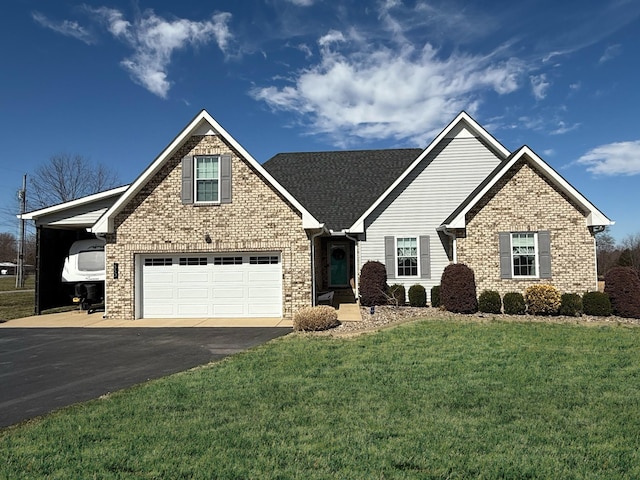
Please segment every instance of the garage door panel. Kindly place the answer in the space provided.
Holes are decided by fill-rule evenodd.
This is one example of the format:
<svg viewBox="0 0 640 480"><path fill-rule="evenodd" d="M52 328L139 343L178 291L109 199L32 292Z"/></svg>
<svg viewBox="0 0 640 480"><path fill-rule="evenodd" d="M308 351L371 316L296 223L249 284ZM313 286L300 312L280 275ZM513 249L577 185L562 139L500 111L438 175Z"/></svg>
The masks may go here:
<svg viewBox="0 0 640 480"><path fill-rule="evenodd" d="M201 264L181 265L179 259L189 254L161 257L148 257L141 262L142 293L141 316L148 318L200 318L215 317L219 318L266 317L280 317L282 313L282 270L278 254L269 253L256 257L249 254L221 254L196 254ZM232 263L227 263L229 257L233 257ZM255 258L264 263L256 263Z"/></svg>
<svg viewBox="0 0 640 480"><path fill-rule="evenodd" d="M177 274L179 283L209 283L209 273L206 271L197 272L189 271L180 271L181 267L178 266L177 269L178 270ZM192 267L186 267L189 268L194 268Z"/></svg>
<svg viewBox="0 0 640 480"><path fill-rule="evenodd" d="M145 283L150 284L168 284L173 283L173 272L145 271Z"/></svg>
<svg viewBox="0 0 640 480"><path fill-rule="evenodd" d="M244 271L237 269L235 271L229 270L223 271L219 271L214 268L213 279L214 284L218 284L223 285L226 283L232 283L243 284L245 281L245 276Z"/></svg>
<svg viewBox="0 0 640 480"><path fill-rule="evenodd" d="M245 308L243 304L237 305L220 305L216 304L213 308L213 315L218 318L229 317L241 317L245 316Z"/></svg>
<svg viewBox="0 0 640 480"><path fill-rule="evenodd" d="M196 299L207 300L209 297L209 288L178 288L177 291L178 295L178 299L182 300L184 299L189 300Z"/></svg>
<svg viewBox="0 0 640 480"><path fill-rule="evenodd" d="M146 298L148 299L159 300L174 299L175 289L163 286L156 288L149 289L146 292Z"/></svg>
<svg viewBox="0 0 640 480"><path fill-rule="evenodd" d="M178 305L177 312L178 316L183 317L209 317L209 303L204 304L182 304Z"/></svg>
<svg viewBox="0 0 640 480"><path fill-rule="evenodd" d="M280 289L276 287L250 287L248 290L248 299L263 299L278 298L280 295Z"/></svg>
<svg viewBox="0 0 640 480"><path fill-rule="evenodd" d="M213 299L218 301L222 303L234 301L244 302L244 293L245 289L243 287L233 288L213 288Z"/></svg>

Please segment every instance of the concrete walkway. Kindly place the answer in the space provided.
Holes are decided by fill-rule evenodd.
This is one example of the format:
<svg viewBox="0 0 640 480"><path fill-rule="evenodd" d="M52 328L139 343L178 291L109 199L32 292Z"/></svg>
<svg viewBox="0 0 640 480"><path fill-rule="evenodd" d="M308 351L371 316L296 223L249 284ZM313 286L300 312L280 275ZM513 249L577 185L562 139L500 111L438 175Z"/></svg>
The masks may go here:
<svg viewBox="0 0 640 480"><path fill-rule="evenodd" d="M103 319L101 311L89 314L85 311L71 311L67 312L42 315L10 320L4 323L0 323L0 328L168 328L191 327L201 328L214 327L288 327L292 328L292 321L279 318L214 318L170 319L143 319L135 320L113 319Z"/></svg>
<svg viewBox="0 0 640 480"><path fill-rule="evenodd" d="M75 311L55 313L10 320L0 324L0 328L170 328L191 327L195 328L244 327L286 327L293 328L292 320L284 320L280 318L201 318L179 319L142 319L136 320L114 319L103 319L101 311L89 314L85 311ZM338 310L338 320L342 322L353 322L362 321L359 305L355 304L340 304Z"/></svg>

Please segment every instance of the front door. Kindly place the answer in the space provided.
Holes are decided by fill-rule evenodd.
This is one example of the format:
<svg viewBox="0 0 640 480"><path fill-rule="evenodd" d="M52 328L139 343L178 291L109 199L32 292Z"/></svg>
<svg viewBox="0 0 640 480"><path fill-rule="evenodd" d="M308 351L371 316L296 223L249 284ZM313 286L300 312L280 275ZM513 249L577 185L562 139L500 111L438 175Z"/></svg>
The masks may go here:
<svg viewBox="0 0 640 480"><path fill-rule="evenodd" d="M329 258L329 287L345 287L349 285L349 246L347 242L330 242L328 246L329 248L328 254Z"/></svg>

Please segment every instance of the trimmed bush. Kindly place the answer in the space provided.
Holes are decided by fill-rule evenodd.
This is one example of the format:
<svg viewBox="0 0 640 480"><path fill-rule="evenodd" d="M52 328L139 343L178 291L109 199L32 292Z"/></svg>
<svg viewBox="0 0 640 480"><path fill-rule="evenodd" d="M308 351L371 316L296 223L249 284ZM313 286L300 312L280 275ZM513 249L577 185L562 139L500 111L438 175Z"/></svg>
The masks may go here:
<svg viewBox="0 0 640 480"><path fill-rule="evenodd" d="M415 307L426 307L426 291L425 287L419 284L415 284L409 288L409 293L408 291L409 298L409 302L410 306Z"/></svg>
<svg viewBox="0 0 640 480"><path fill-rule="evenodd" d="M484 290L480 295L478 301L478 311L485 313L500 314L502 310L502 300L500 296L499 292L492 290Z"/></svg>
<svg viewBox="0 0 640 480"><path fill-rule="evenodd" d="M583 296L582 301L584 314L596 316L608 316L612 315L612 309L609 297L607 293L596 291L586 292Z"/></svg>
<svg viewBox="0 0 640 480"><path fill-rule="evenodd" d="M441 280L440 299L442 304L446 310L456 313L475 313L478 309L478 303L476 293L476 289L475 278L473 270L463 263L449 265L444 269Z"/></svg>
<svg viewBox="0 0 640 480"><path fill-rule="evenodd" d="M538 284L528 287L525 291L525 303L527 307L527 313L533 315L553 315L557 314L561 304L561 296L559 291L553 286L545 284Z"/></svg>
<svg viewBox="0 0 640 480"><path fill-rule="evenodd" d="M581 296L577 294L573 293L566 293L561 295L561 304L558 313L565 316L573 316L577 317L582 315L583 311L583 305Z"/></svg>
<svg viewBox="0 0 640 480"><path fill-rule="evenodd" d="M503 296L504 313L511 315L523 315L526 310L526 306L524 298L522 294L518 292L508 292Z"/></svg>
<svg viewBox="0 0 640 480"><path fill-rule="evenodd" d="M325 305L319 305L321 306L309 307L303 307L295 313L293 320L293 328L297 331L317 331L326 330L338 326L340 323L337 318L337 312L333 307Z"/></svg>
<svg viewBox="0 0 640 480"><path fill-rule="evenodd" d="M390 300L394 305L403 306L406 304L406 291L404 285L398 284L393 284L389 289L389 294L395 301Z"/></svg>
<svg viewBox="0 0 640 480"><path fill-rule="evenodd" d="M605 293L607 293L611 302L612 310L613 314L627 318L640 318L640 279L636 270L632 267L613 267L606 273L605 280Z"/></svg>
<svg viewBox="0 0 640 480"><path fill-rule="evenodd" d="M383 263L375 261L367 261L362 267L359 281L360 285L359 287L360 301L361 305L365 306L382 305L387 305L388 301L387 292L388 291L386 269Z"/></svg>
<svg viewBox="0 0 640 480"><path fill-rule="evenodd" d="M440 307L441 303L440 298L440 292L441 288L440 285L437 285L431 288L431 306L435 308L436 308Z"/></svg>

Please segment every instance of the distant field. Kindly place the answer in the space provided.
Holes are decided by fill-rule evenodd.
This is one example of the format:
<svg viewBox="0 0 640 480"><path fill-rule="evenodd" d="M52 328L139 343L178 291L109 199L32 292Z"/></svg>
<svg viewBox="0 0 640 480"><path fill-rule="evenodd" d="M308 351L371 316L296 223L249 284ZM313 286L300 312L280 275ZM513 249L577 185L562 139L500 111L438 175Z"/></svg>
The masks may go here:
<svg viewBox="0 0 640 480"><path fill-rule="evenodd" d="M15 283L16 281L15 276L0 276L0 291L15 290ZM35 288L35 276L28 276L25 281L24 289L31 289L31 290Z"/></svg>

